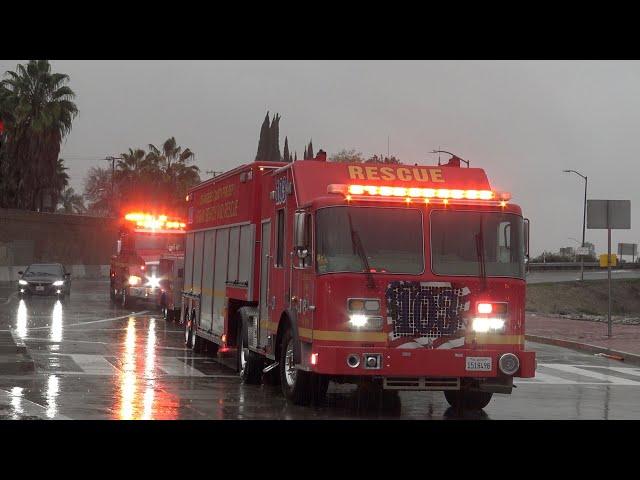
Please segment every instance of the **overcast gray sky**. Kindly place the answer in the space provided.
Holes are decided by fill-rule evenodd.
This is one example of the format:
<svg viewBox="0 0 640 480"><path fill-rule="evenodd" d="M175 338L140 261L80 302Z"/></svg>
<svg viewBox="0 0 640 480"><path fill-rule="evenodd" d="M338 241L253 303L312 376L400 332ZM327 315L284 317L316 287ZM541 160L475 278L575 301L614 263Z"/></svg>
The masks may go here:
<svg viewBox="0 0 640 480"><path fill-rule="evenodd" d="M449 150L485 169L494 188L512 192L513 201L521 205L532 226L532 254L577 244L569 236L581 240L584 183L577 175L561 173L563 169L575 169L589 177L589 198L631 199L633 229L613 231L613 251L619 241L637 243L640 229L639 173L640 143L640 62L586 61L328 61L52 61L53 69L70 75L80 113L61 152L69 167L72 186L80 191L88 168L108 164L98 159L175 136L178 143L193 150L204 179L206 170L224 170L254 160L260 126L267 110L280 113L281 149L286 135L299 157L311 136L316 152L320 147L330 154L351 147L367 155L386 152L389 135L391 152L407 163L433 164L438 158L426 152L438 147ZM587 241L594 242L599 253L606 252L606 231L587 230ZM1 69L14 68L17 62L0 60Z"/></svg>

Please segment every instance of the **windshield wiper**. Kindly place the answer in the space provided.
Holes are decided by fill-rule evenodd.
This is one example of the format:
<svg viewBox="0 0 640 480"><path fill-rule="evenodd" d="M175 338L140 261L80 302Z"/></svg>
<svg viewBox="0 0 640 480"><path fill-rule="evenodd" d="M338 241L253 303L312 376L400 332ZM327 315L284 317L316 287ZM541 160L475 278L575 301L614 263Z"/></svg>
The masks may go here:
<svg viewBox="0 0 640 480"><path fill-rule="evenodd" d="M480 215L480 226L479 233L475 234L477 256L480 270L479 274L482 280L482 291L486 289L487 280L486 271L486 267L484 249L484 241L483 228L482 215Z"/></svg>
<svg viewBox="0 0 640 480"><path fill-rule="evenodd" d="M353 227L351 213L347 207L347 213L349 221L350 230L351 234L352 245L359 255L364 265L367 278L367 287L371 289L375 289L375 283L371 272L370 267L359 233L355 231Z"/></svg>

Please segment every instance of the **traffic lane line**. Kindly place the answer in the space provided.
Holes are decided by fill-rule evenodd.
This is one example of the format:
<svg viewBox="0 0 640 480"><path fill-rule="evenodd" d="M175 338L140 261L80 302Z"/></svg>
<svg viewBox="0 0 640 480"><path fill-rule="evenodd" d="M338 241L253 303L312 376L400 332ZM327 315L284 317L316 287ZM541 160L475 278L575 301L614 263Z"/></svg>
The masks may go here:
<svg viewBox="0 0 640 480"><path fill-rule="evenodd" d="M150 311L146 310L139 312L133 312L133 313L121 316L104 319L101 319L93 321L82 322L71 324L63 324L64 329L65 328L77 326L83 326L91 324L101 323L119 320L132 317L137 317L146 315ZM40 326L38 327L31 327L27 328L28 331L39 330L50 330L52 326ZM0 330L0 332L11 332L15 329L7 329L5 330Z"/></svg>

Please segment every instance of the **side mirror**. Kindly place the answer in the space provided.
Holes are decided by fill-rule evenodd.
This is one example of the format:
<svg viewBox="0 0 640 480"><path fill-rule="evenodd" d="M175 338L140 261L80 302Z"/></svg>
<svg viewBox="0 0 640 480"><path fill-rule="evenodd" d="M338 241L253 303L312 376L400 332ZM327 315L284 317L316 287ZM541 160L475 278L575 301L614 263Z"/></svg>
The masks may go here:
<svg viewBox="0 0 640 480"><path fill-rule="evenodd" d="M24 275L22 274L25 272L21 271L16 272L20 275Z"/></svg>
<svg viewBox="0 0 640 480"><path fill-rule="evenodd" d="M64 276L65 278L69 279L71 276L71 274L69 273L65 273Z"/></svg>
<svg viewBox="0 0 640 480"><path fill-rule="evenodd" d="M117 240L117 253L120 254L121 252L122 244L122 240L118 239L120 240Z"/></svg>
<svg viewBox="0 0 640 480"><path fill-rule="evenodd" d="M295 212L294 223L294 248L297 250L307 249L305 248L308 247L307 228L307 213L303 211Z"/></svg>
<svg viewBox="0 0 640 480"><path fill-rule="evenodd" d="M530 220L525 218L524 221L524 236L525 254L525 258L529 260L530 252Z"/></svg>

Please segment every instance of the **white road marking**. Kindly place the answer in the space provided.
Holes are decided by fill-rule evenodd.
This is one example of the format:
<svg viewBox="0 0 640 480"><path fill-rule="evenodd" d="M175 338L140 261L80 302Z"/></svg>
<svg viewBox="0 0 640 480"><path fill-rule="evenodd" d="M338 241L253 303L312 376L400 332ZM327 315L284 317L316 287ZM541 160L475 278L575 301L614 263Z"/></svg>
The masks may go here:
<svg viewBox="0 0 640 480"><path fill-rule="evenodd" d="M158 357L158 368L169 375L180 376L189 376L202 377L206 375L175 357Z"/></svg>
<svg viewBox="0 0 640 480"><path fill-rule="evenodd" d="M102 356L98 355L80 354L69 354L73 361L82 369L85 374L92 375L114 375L119 373L119 370Z"/></svg>
<svg viewBox="0 0 640 480"><path fill-rule="evenodd" d="M578 384L579 382L562 378L536 371L534 378L518 378L514 379L514 383L518 384L522 384L526 383L533 384L537 383L562 385L569 384Z"/></svg>
<svg viewBox="0 0 640 480"><path fill-rule="evenodd" d="M97 320L93 321L82 322L70 324L63 324L64 329L71 327L77 326L81 326L98 323L108 322L127 318L132 317L142 316L150 312L148 311L142 311L138 312L133 312L133 313L121 316L104 319ZM27 329L28 331L41 330L47 330L51 329L51 326L42 326L38 327L30 327ZM14 329L8 329L6 330L0 330L0 332L10 332Z"/></svg>
<svg viewBox="0 0 640 480"><path fill-rule="evenodd" d="M561 363L539 363L538 367L545 367L551 370L555 370L583 377L591 378L601 381L597 382L587 382L578 380L556 379L555 376L547 373L536 372L536 376L541 382L528 382L531 383L566 384L583 384L627 385L640 386L640 381L632 380L589 370L575 365L568 365ZM591 366L603 368L611 368L606 366L592 365ZM621 367L616 367L611 370L617 371ZM517 382L525 383L523 378ZM622 369L622 373L627 373Z"/></svg>

